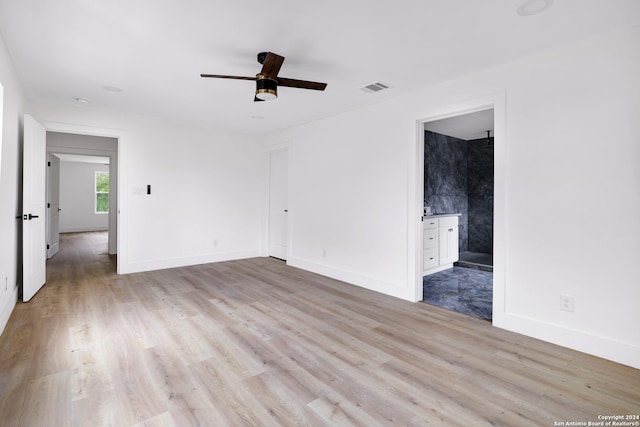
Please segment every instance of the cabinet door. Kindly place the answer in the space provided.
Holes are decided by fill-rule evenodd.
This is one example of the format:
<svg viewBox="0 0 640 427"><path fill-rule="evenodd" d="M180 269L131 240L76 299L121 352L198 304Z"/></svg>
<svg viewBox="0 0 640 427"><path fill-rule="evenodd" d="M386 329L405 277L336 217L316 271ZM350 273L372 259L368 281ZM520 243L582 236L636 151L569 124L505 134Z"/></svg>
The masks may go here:
<svg viewBox="0 0 640 427"><path fill-rule="evenodd" d="M439 264L449 264L458 261L459 257L458 248L458 226L449 226L439 228Z"/></svg>

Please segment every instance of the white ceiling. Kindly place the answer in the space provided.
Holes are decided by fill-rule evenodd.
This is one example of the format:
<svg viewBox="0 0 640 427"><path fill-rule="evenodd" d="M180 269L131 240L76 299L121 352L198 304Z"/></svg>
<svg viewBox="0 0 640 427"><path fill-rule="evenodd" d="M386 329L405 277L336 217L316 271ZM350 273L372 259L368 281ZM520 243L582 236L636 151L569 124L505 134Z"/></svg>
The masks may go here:
<svg viewBox="0 0 640 427"><path fill-rule="evenodd" d="M441 134L455 137L466 141L476 139L487 138L487 131L490 131L490 136L494 137L494 109L489 109L468 114L434 121L425 123L424 129Z"/></svg>
<svg viewBox="0 0 640 427"><path fill-rule="evenodd" d="M526 2L533 9L549 0L348 0L303 1L293 0L250 1L186 0L0 0L0 29L29 101L139 113L206 127L213 127L251 134L260 134L298 125L388 99L413 90L520 58L535 52L610 29L640 22L640 0L557 0L541 14L525 17L515 12ZM261 68L255 59L258 51L272 51L286 57L279 76L329 83L325 92L280 87L277 101L253 103L254 82L202 79L200 73L254 76ZM359 89L375 82L387 83L391 89L371 95ZM89 104L77 104L75 97L88 98ZM120 93L104 90L104 86L122 88Z"/></svg>

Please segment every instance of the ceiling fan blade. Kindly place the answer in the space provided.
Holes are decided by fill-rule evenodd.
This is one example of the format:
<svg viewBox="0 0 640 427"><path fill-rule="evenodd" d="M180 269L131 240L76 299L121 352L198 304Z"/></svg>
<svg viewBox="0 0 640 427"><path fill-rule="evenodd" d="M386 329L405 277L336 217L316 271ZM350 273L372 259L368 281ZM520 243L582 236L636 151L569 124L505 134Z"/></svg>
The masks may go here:
<svg viewBox="0 0 640 427"><path fill-rule="evenodd" d="M267 78L276 79L278 73L283 63L285 58L272 52L268 52L265 57L262 69L260 73Z"/></svg>
<svg viewBox="0 0 640 427"><path fill-rule="evenodd" d="M308 89L324 91L327 85L328 84L323 83L300 80L285 78L277 78L278 85L281 86Z"/></svg>
<svg viewBox="0 0 640 427"><path fill-rule="evenodd" d="M255 77L232 76L226 75L222 75L204 74L199 75L204 78L219 78L228 79L247 80L254 81L258 79Z"/></svg>

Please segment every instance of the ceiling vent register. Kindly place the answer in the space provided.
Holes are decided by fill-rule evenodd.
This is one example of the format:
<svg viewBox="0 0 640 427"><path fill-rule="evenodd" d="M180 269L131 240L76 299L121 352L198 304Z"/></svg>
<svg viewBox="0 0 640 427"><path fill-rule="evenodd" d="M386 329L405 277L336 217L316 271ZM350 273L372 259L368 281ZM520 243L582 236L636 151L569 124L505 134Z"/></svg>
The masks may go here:
<svg viewBox="0 0 640 427"><path fill-rule="evenodd" d="M364 92L370 93L374 93L387 89L389 89L389 86L385 84L378 82L366 86L361 88Z"/></svg>

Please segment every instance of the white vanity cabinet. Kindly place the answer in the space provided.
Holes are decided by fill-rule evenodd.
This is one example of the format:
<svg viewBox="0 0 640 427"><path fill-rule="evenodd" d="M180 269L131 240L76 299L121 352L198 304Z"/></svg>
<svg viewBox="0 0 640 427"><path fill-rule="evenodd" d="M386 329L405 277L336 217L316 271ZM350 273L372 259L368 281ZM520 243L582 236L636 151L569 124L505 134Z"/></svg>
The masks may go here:
<svg viewBox="0 0 640 427"><path fill-rule="evenodd" d="M458 234L459 215L449 215L447 216L438 216L426 217L423 222L424 224L423 239L423 274L427 275L453 267L453 263L459 260Z"/></svg>

